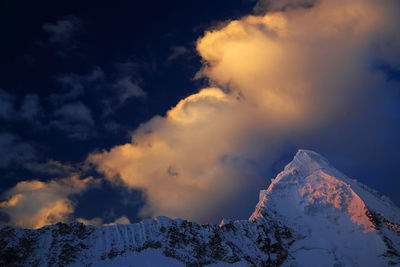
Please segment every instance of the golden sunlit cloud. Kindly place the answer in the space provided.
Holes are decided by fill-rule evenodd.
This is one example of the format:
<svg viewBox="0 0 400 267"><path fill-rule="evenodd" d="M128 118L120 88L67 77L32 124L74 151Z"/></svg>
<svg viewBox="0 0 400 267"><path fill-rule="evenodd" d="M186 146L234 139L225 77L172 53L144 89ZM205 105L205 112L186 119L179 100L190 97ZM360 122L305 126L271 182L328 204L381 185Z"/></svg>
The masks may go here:
<svg viewBox="0 0 400 267"><path fill-rule="evenodd" d="M103 219L99 217L96 217L88 220L83 218L77 218L76 221L84 224L87 225L99 226L104 225L106 226L120 224L129 224L131 223L129 219L125 216L121 216L114 221L106 224L104 224Z"/></svg>
<svg viewBox="0 0 400 267"><path fill-rule="evenodd" d="M207 32L197 42L197 49L204 62L203 67L196 76L209 78L211 88L206 88L182 100L163 117L158 116L143 124L132 134L132 142L101 152L91 154L88 158L110 181L123 184L130 188L142 189L148 198L141 212L141 216L152 216L163 215L201 221L207 221L216 214L223 216L233 214L233 203L241 203L247 192L263 183L264 177L257 174L249 162L257 162L266 165L271 164L284 143L295 133L306 134L351 110L352 104L365 94L375 97L386 82L383 76L368 69L369 61L379 58L399 65L390 55L399 55L400 34L395 23L399 8L397 1L376 1L368 0L338 1L323 0L315 2L314 6L294 5L295 1L286 1L292 8L284 8L275 1L263 1L264 5L272 4L272 10L281 10L261 16L249 16L231 21L223 27ZM259 162L260 153L264 155L263 160Z"/></svg>
<svg viewBox="0 0 400 267"><path fill-rule="evenodd" d="M0 202L0 206L1 210L9 215L9 221L5 224L26 228L39 228L43 226L59 222L68 222L74 210L75 205L68 197L73 194L78 194L84 192L89 185L99 182L92 178L79 179L76 175L71 177L54 180L47 182L43 182L36 180L20 182L8 191L4 195L8 200Z"/></svg>

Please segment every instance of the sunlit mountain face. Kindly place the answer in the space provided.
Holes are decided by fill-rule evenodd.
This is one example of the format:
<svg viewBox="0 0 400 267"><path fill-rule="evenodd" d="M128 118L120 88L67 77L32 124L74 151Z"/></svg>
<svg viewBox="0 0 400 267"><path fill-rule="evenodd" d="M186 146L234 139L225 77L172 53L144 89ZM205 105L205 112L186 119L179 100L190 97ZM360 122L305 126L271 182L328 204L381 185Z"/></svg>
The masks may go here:
<svg viewBox="0 0 400 267"><path fill-rule="evenodd" d="M299 150L289 164L279 173L266 190L260 190L259 201L253 213L248 220L223 219L220 224L201 224L181 219L173 219L162 216L132 224L121 221L114 225L102 226L90 226L79 223L64 224L60 223L35 230L27 230L11 227L0 227L1 244L0 251L0 263L5 266L22 265L46 266L51 265L74 266L92 265L99 266L240 266L312 266L316 264L324 266L388 266L400 264L400 209L387 198L354 179L349 178L336 169L323 157L317 153L309 150Z"/></svg>
<svg viewBox="0 0 400 267"><path fill-rule="evenodd" d="M310 266L317 261L323 266L380 266L399 264L399 197L400 99L400 3L395 0L288 0L156 1L140 3L136 1L69 1L64 3L5 0L0 5L1 31L4 37L0 45L0 189L1 261L3 265L103 264L126 265L132 261L155 265L160 262L173 265L241 264L259 266L295 265ZM324 154L340 172L331 166L326 159L311 150Z"/></svg>

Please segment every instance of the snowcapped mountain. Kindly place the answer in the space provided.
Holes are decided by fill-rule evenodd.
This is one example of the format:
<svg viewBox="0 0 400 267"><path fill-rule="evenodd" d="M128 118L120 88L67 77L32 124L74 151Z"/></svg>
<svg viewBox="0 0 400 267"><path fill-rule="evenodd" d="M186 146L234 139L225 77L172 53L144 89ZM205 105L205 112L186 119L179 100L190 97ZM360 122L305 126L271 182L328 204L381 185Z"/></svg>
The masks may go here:
<svg viewBox="0 0 400 267"><path fill-rule="evenodd" d="M64 224L60 223L35 230L28 230L10 227L0 227L0 266L7 266L256 266L381 266L400 265L400 210L385 197L381 197L374 191L354 180L350 179L331 166L326 159L314 152L306 150L299 150L293 160L272 182L268 189L260 191L260 199L254 212L248 220L235 221L223 220L220 225L203 225L179 219L173 220L166 217L159 217L134 224L94 227L78 223Z"/></svg>

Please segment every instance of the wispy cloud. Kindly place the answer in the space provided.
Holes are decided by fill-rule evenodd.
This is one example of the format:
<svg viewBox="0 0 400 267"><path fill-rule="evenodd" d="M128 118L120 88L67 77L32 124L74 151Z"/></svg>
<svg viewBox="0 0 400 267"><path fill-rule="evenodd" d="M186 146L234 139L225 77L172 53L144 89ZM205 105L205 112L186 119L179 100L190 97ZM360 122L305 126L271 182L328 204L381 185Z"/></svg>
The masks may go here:
<svg viewBox="0 0 400 267"><path fill-rule="evenodd" d="M48 34L48 38L46 42L40 42L41 45L53 45L67 47L67 45L69 49L74 47L77 45L77 41L75 39L76 35L82 28L82 21L78 18L74 16L67 16L53 23L47 23L42 26L42 30Z"/></svg>
<svg viewBox="0 0 400 267"><path fill-rule="evenodd" d="M286 11L293 9L302 8L302 9L306 8L310 8L314 6L317 2L319 0L258 0L254 8L254 11L258 14L263 14L267 12Z"/></svg>
<svg viewBox="0 0 400 267"><path fill-rule="evenodd" d="M117 96L119 100L120 105L121 104L125 103L128 99L133 98L140 97L144 97L146 96L146 92L136 84L132 82L131 78L132 77L128 76L117 81L113 86L117 91Z"/></svg>
<svg viewBox="0 0 400 267"><path fill-rule="evenodd" d="M190 54L190 50L183 46L173 46L169 49L171 49L171 53L167 59L167 61L172 61L180 57Z"/></svg>

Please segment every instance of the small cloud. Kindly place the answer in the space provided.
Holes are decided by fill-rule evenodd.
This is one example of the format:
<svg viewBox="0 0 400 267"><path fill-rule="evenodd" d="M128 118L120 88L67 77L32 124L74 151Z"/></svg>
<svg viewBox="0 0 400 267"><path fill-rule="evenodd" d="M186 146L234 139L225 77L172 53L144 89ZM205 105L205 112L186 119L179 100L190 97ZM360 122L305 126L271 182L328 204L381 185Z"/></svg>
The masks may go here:
<svg viewBox="0 0 400 267"><path fill-rule="evenodd" d="M14 96L13 96L0 88L0 118L7 121L12 119L12 118L14 115L14 106L13 108L14 102Z"/></svg>
<svg viewBox="0 0 400 267"><path fill-rule="evenodd" d="M72 123L85 124L93 126L94 125L94 121L92 117L90 109L84 104L82 102L78 101L76 102L70 103L63 106L54 112L54 115L61 118L64 121Z"/></svg>
<svg viewBox="0 0 400 267"><path fill-rule="evenodd" d="M130 76L125 76L114 83L111 88L114 89L110 95L102 100L104 107L103 116L107 116L113 114L115 110L125 105L127 101L133 98L139 98L143 99L148 95L136 82L132 82L132 75L128 75Z"/></svg>
<svg viewBox="0 0 400 267"><path fill-rule="evenodd" d="M139 70L141 66L141 64L134 62L129 61L127 62L123 62L114 64L117 71L120 75L131 75Z"/></svg>
<svg viewBox="0 0 400 267"><path fill-rule="evenodd" d="M105 75L103 71L100 67L96 66L95 66L92 71L89 75L81 77L82 78L87 81L90 82L92 82L104 79Z"/></svg>
<svg viewBox="0 0 400 267"><path fill-rule="evenodd" d="M101 80L104 79L105 75L102 69L98 66L94 66L91 72L85 75L72 74L68 74L58 75L55 79L57 83L61 85L61 92L52 94L48 98L50 102L57 105L66 101L76 100L80 97L85 94L85 87Z"/></svg>
<svg viewBox="0 0 400 267"><path fill-rule="evenodd" d="M70 100L74 100L81 96L84 92L84 88L82 82L74 75L64 75L56 77L56 81L60 84L61 84L64 91L63 93L59 93L51 94L49 97L50 102L57 104Z"/></svg>
<svg viewBox="0 0 400 267"><path fill-rule="evenodd" d="M0 154L2 155L2 159L0 162L0 169L9 168L16 168L20 169L22 168L36 174L44 174L53 177L55 176L60 177L65 177L74 174L82 173L86 171L88 167L84 164L78 163L63 163L59 161L51 159L44 161L39 152L39 146L31 142L27 141L16 135L8 132L0 133Z"/></svg>
<svg viewBox="0 0 400 267"><path fill-rule="evenodd" d="M96 218L88 219L80 218L74 219L78 222L82 223L86 225L99 226L103 225L103 219L99 217L94 217Z"/></svg>
<svg viewBox="0 0 400 267"><path fill-rule="evenodd" d="M291 9L304 8L310 8L314 6L317 1L318 0L258 0L257 3L254 8L254 12L257 14L263 14L267 12L284 11Z"/></svg>
<svg viewBox="0 0 400 267"><path fill-rule="evenodd" d="M80 173L85 170L85 166L80 164L75 164L61 163L60 161L56 161L56 160L51 159L46 162L43 163L35 161L31 162L27 162L24 166L25 168L34 173L44 174L52 176L67 176L74 173Z"/></svg>
<svg viewBox="0 0 400 267"><path fill-rule="evenodd" d="M107 129L107 131L115 134L123 132L123 131L128 132L128 129L124 126L114 121L106 121L103 126L106 131Z"/></svg>
<svg viewBox="0 0 400 267"><path fill-rule="evenodd" d="M83 140L92 137L96 134L94 127L94 120L92 116L91 111L86 105L79 101L70 103L63 106L54 112L55 120L51 121L49 125L54 128L67 132L69 138Z"/></svg>
<svg viewBox="0 0 400 267"><path fill-rule="evenodd" d="M121 217L110 223L104 225L108 225L123 224L129 224L131 223L129 219L125 216L121 216Z"/></svg>
<svg viewBox="0 0 400 267"><path fill-rule="evenodd" d="M20 182L1 196L7 200L0 202L0 212L7 215L8 221L4 224L19 227L36 229L46 225L53 224L59 222L69 222L74 211L75 205L68 197L75 194L80 194L87 190L90 186L97 184L99 180L89 177L84 179L80 179L76 176L72 176L67 178L55 179L48 182L43 182L36 180Z"/></svg>
<svg viewBox="0 0 400 267"><path fill-rule="evenodd" d="M117 90L119 102L121 104L125 103L128 99L133 98L140 97L144 97L146 96L146 92L136 84L131 81L131 77L127 76L118 81L117 82L114 86Z"/></svg>
<svg viewBox="0 0 400 267"><path fill-rule="evenodd" d="M173 46L169 49L171 49L171 53L169 57L168 56L167 61L172 61L178 58L179 57L189 54L190 54L190 50L183 46Z"/></svg>
<svg viewBox="0 0 400 267"><path fill-rule="evenodd" d="M41 114L42 110L39 97L35 94L30 94L25 96L20 110L20 117L23 119L31 121L35 119Z"/></svg>
<svg viewBox="0 0 400 267"><path fill-rule="evenodd" d="M29 94L24 97L22 101L21 105L19 109L15 105L16 102L20 102L18 98L14 95L9 93L4 90L0 89L0 119L7 121L17 121L24 120L31 121L36 120L35 123L38 123L37 118L42 112L42 108L40 104L40 98L35 94Z"/></svg>
<svg viewBox="0 0 400 267"><path fill-rule="evenodd" d="M115 221L108 223L105 224L102 218L98 217L93 218L91 219L77 218L76 221L80 222L86 225L101 226L101 225L108 226L119 224L131 224L130 220L124 215L119 218L118 217Z"/></svg>
<svg viewBox="0 0 400 267"><path fill-rule="evenodd" d="M54 23L47 23L42 26L43 31L47 33L49 36L47 40L47 44L56 45L60 45L64 46L68 45L70 47L76 46L76 42L74 39L75 35L79 32L82 27L82 21L74 16L68 16L59 20Z"/></svg>
<svg viewBox="0 0 400 267"><path fill-rule="evenodd" d="M23 165L28 162L34 161L38 158L38 154L36 149L31 143L24 141L19 137L11 133L4 132L0 134L0 153L2 157L0 161L0 168L7 168L14 164L17 165Z"/></svg>

